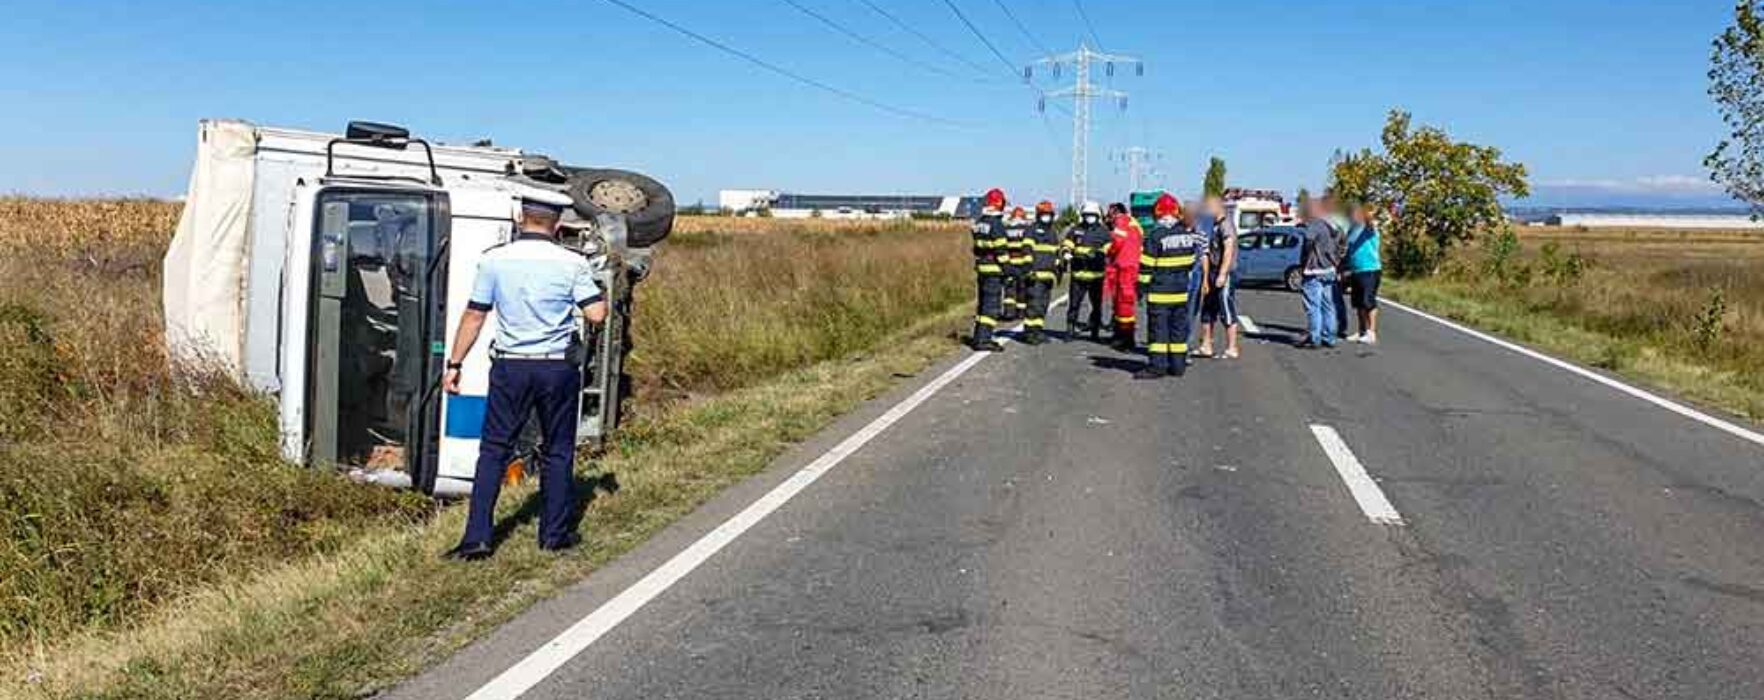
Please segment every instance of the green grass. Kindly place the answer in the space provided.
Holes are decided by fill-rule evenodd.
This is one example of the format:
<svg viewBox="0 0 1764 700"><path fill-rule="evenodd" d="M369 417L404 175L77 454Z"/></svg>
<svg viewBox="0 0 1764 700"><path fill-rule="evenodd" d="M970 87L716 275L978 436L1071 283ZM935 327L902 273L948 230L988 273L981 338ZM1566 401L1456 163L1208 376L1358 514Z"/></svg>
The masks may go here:
<svg viewBox="0 0 1764 700"><path fill-rule="evenodd" d="M1686 349L1687 338L1670 331L1677 326L1648 326L1645 332L1610 320L1574 311L1576 304L1533 301L1530 295L1490 286L1440 280L1389 280L1383 289L1391 298L1550 353L1669 391L1685 398L1756 420L1764 419L1764 390L1760 377L1712 360L1707 354Z"/></svg>

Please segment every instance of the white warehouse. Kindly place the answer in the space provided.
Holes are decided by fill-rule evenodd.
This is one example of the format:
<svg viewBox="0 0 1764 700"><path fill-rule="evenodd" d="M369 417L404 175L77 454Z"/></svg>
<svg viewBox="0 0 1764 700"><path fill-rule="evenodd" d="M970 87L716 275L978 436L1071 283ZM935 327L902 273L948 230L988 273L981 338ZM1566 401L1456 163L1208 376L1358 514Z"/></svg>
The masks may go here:
<svg viewBox="0 0 1764 700"><path fill-rule="evenodd" d="M720 209L740 215L750 215L765 211L778 218L905 218L917 215L943 215L960 218L971 217L979 208L979 197L927 195L816 195L785 193L773 190L719 190L718 205Z"/></svg>
<svg viewBox="0 0 1764 700"><path fill-rule="evenodd" d="M1608 228L1718 229L1764 229L1764 221L1755 220L1744 214L1690 214L1650 213L1622 214L1616 213L1561 213L1544 220L1547 225L1567 227Z"/></svg>

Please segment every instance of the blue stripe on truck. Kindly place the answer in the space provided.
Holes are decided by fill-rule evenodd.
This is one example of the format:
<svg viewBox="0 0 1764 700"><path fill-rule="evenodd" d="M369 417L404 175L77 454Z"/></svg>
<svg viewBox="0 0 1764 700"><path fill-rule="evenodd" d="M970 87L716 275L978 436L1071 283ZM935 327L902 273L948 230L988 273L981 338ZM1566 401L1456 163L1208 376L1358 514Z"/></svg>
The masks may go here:
<svg viewBox="0 0 1764 700"><path fill-rule="evenodd" d="M446 438L480 439L487 408L487 396L449 395L447 399L446 410L446 424L443 429Z"/></svg>

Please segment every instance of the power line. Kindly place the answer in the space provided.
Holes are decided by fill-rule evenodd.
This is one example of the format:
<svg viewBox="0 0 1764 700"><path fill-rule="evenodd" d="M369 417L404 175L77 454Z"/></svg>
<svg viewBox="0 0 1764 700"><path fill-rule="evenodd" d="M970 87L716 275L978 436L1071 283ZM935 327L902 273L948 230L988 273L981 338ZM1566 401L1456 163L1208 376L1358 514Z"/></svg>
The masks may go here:
<svg viewBox="0 0 1764 700"><path fill-rule="evenodd" d="M952 127L965 128L969 125L922 112L890 105L800 74L764 60L651 13L621 0L604 0L611 4L766 70L854 102L896 115Z"/></svg>
<svg viewBox="0 0 1764 700"><path fill-rule="evenodd" d="M781 0L792 7L851 39L889 55L901 61L944 76L959 79L966 79L939 66L921 61L898 51L868 37L861 35L824 15L809 8L794 0Z"/></svg>
<svg viewBox="0 0 1764 700"><path fill-rule="evenodd" d="M998 50L992 43L961 11L952 0L942 0L968 29L1005 67L1007 71L1013 73L1017 72L1017 67Z"/></svg>
<svg viewBox="0 0 1764 700"><path fill-rule="evenodd" d="M882 16L899 28L911 34L932 48L958 61L967 65L980 73L990 75L991 71L963 55L944 46L908 23L881 7L871 0L858 0L863 4Z"/></svg>
<svg viewBox="0 0 1764 700"><path fill-rule="evenodd" d="M1054 52L1045 45L1041 43L1015 15L1002 0L993 0L998 7L1005 14L1028 41L1032 47L1037 49L1044 55L1050 55Z"/></svg>
<svg viewBox="0 0 1764 700"><path fill-rule="evenodd" d="M1102 43L1082 4L1082 0L1072 0L1073 5L1076 10L1090 37L1099 50L1105 50Z"/></svg>

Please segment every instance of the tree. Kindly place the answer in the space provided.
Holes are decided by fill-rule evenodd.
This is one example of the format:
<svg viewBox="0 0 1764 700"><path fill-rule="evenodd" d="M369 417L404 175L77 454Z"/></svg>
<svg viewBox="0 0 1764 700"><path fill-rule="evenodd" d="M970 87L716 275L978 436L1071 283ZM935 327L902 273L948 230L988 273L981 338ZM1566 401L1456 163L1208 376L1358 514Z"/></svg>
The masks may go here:
<svg viewBox="0 0 1764 700"><path fill-rule="evenodd" d="M1713 98L1730 133L1705 160L1713 181L1722 185L1729 194L1748 203L1756 216L1764 213L1764 92L1757 87L1764 83L1764 21L1759 16L1764 13L1764 3L1741 0L1735 6L1735 22L1713 41L1708 94Z"/></svg>
<svg viewBox="0 0 1764 700"><path fill-rule="evenodd" d="M1203 191L1205 196L1212 197L1223 196L1226 186L1226 164L1222 158L1215 156L1210 159L1209 166L1205 174Z"/></svg>
<svg viewBox="0 0 1764 700"><path fill-rule="evenodd" d="M1306 213L1312 196L1307 187L1301 187L1297 193L1296 200L1298 211L1302 214Z"/></svg>
<svg viewBox="0 0 1764 700"><path fill-rule="evenodd" d="M1388 257L1394 275L1433 274L1454 246L1467 243L1488 230L1504 230L1510 225L1500 204L1501 196L1525 197L1530 193L1525 165L1504 161L1498 148L1454 141L1437 127L1411 128L1411 114L1392 109L1381 136L1382 152L1364 149L1357 153L1337 153L1332 159L1329 191L1343 201L1368 203L1397 213L1393 221L1385 223L1384 233L1392 254Z"/></svg>

